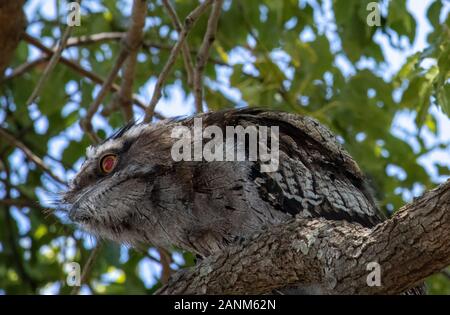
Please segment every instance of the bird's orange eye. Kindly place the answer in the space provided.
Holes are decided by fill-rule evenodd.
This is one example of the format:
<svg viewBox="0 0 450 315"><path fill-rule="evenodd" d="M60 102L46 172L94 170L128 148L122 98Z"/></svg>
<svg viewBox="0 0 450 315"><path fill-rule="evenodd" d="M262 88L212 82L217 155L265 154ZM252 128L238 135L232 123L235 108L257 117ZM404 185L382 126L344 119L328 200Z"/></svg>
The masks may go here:
<svg viewBox="0 0 450 315"><path fill-rule="evenodd" d="M117 163L117 156L113 154L109 154L102 157L102 158L100 162L100 167L102 172L106 174L112 172L115 167Z"/></svg>

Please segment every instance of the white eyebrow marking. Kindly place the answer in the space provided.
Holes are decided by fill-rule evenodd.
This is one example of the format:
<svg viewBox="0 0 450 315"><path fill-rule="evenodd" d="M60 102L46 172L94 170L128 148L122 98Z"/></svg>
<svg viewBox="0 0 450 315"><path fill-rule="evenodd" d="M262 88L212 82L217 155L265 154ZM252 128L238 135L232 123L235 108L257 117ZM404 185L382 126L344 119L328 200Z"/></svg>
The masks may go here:
<svg viewBox="0 0 450 315"><path fill-rule="evenodd" d="M152 125L144 124L138 124L140 125L135 125L125 132L124 137L135 138L141 135L143 132L147 130L151 130L153 127Z"/></svg>
<svg viewBox="0 0 450 315"><path fill-rule="evenodd" d="M87 148L86 153L87 158L90 159L100 156L105 152L116 149L118 149L122 148L123 144L124 143L120 140L115 140L111 139L97 147L92 146L92 145Z"/></svg>
<svg viewBox="0 0 450 315"><path fill-rule="evenodd" d="M86 149L86 155L88 159L92 159L101 155L105 152L115 149L120 149L123 145L125 139L136 138L140 136L145 132L154 129L163 123L159 122L153 125L149 124L140 123L133 126L123 134L120 138L116 139L109 139L104 143L96 147L92 145Z"/></svg>
<svg viewBox="0 0 450 315"><path fill-rule="evenodd" d="M86 157L89 159L93 157L95 155L96 149L94 146L91 145L86 148Z"/></svg>

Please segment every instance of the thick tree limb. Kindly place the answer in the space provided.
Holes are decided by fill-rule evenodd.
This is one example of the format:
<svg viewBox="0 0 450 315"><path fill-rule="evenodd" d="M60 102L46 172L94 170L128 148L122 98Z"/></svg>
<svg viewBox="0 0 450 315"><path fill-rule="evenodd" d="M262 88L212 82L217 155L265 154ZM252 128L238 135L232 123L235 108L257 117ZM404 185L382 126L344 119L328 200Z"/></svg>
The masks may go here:
<svg viewBox="0 0 450 315"><path fill-rule="evenodd" d="M193 268L179 272L157 293L162 294L260 294L298 283L309 285L314 284L322 284L325 293L344 294L398 294L416 285L429 275L440 271L450 264L450 180L436 188L426 193L412 203L404 206L391 218L371 229L341 221L297 218L282 225L271 227L242 244L231 246L220 253L209 257ZM366 279L372 270L367 270L369 262L377 262L381 269L381 286L369 286Z"/></svg>

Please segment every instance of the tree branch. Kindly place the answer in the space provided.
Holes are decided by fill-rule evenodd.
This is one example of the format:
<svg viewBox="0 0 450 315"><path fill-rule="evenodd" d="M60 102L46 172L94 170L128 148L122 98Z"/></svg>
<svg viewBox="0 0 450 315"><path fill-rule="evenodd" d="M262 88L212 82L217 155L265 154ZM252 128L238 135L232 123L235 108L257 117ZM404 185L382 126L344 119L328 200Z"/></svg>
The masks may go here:
<svg viewBox="0 0 450 315"><path fill-rule="evenodd" d="M44 85L50 76L51 73L55 67L57 63L58 63L63 51L66 47L66 43L69 37L72 30L72 26L68 25L65 30L59 43L58 44L54 54L52 56L43 73L35 87L32 93L28 99L26 105L28 106L33 103L35 99L39 96ZM81 0L78 0L75 2L80 3Z"/></svg>
<svg viewBox="0 0 450 315"><path fill-rule="evenodd" d="M47 62L51 59L49 56L43 56L31 61L26 62L15 68L11 74L7 76L2 80L5 81L5 82L21 75L27 72L34 67Z"/></svg>
<svg viewBox="0 0 450 315"><path fill-rule="evenodd" d="M150 122L153 117L156 106L160 98L162 93L161 91L164 83L169 73L172 68L184 42L190 30L195 24L201 15L205 12L212 2L214 0L206 0L197 7L186 17L182 31L179 35L179 39L173 47L169 56L168 60L164 66L160 74L156 83L155 88L150 103L146 109L146 114L143 122Z"/></svg>
<svg viewBox="0 0 450 315"><path fill-rule="evenodd" d="M99 33L90 35L86 35L78 37L72 37L68 39L66 47L72 47L84 45L94 44L106 41L115 41L122 40L127 34L123 32L103 32ZM147 40L142 41L142 47L146 49L153 48L164 50L173 50L173 45ZM209 57L208 61L213 63L219 65L230 67L232 66L223 61L213 58ZM187 57L183 56L183 58L187 58L191 61L187 63L192 63L191 53L192 54L197 54L198 52L194 49L189 49L189 56Z"/></svg>
<svg viewBox="0 0 450 315"><path fill-rule="evenodd" d="M37 201L33 201L23 198L5 198L1 200L0 199L0 204L3 205L10 206L23 207L36 208L42 211L43 211L47 210L41 206Z"/></svg>
<svg viewBox="0 0 450 315"><path fill-rule="evenodd" d="M404 206L389 219L370 229L343 221L297 218L281 225L271 227L241 244L228 247L222 252L207 258L195 267L179 272L172 277L168 284L159 290L158 294L259 294L299 283L306 285L319 283L324 289L324 293L345 294L398 294L418 284L426 277L441 270L450 264L450 180L436 188L426 193L412 203ZM370 273L367 269L370 262L376 262L380 265L381 275L381 286L369 286L366 279Z"/></svg>
<svg viewBox="0 0 450 315"><path fill-rule="evenodd" d="M133 85L138 51L142 44L143 32L147 10L147 2L144 0L134 0L131 23L129 30L126 37L127 45L129 47L130 51L129 55L125 63L123 71L122 82L116 101L121 105L122 111L126 121L129 121L133 118L132 103Z"/></svg>
<svg viewBox="0 0 450 315"><path fill-rule="evenodd" d="M182 54L187 74L187 82L188 86L192 86L193 82L193 63L188 43L185 40L182 45ZM163 0L162 2L168 14L172 21L172 23L179 35L183 32L183 27L174 7L171 5L170 0Z"/></svg>
<svg viewBox="0 0 450 315"><path fill-rule="evenodd" d="M170 252L163 248L158 247L157 249L160 255L160 260L159 262L162 268L161 276L160 280L162 284L167 284L172 273L172 269L171 269L170 265L172 262L172 258Z"/></svg>
<svg viewBox="0 0 450 315"><path fill-rule="evenodd" d="M95 83L103 85L105 80L96 74L84 68L79 64L68 59L62 56L59 61L73 70L79 73L79 74ZM54 54L54 51L44 45L38 40L30 35L25 33L22 38L28 43L34 46L46 54L46 55L51 56ZM134 104L142 109L146 109L146 105L138 96L134 94L133 99ZM112 84L109 89L113 92L118 92L121 88L116 84ZM163 119L166 118L159 113L155 113L155 117L159 119Z"/></svg>
<svg viewBox="0 0 450 315"><path fill-rule="evenodd" d="M23 11L24 0L17 0L15 1L0 1L0 45L1 49L0 58L0 81L2 80L4 71L12 61L14 54L19 43L21 35L24 31L27 23L25 15Z"/></svg>
<svg viewBox="0 0 450 315"><path fill-rule="evenodd" d="M101 141L95 132L94 132L92 124L92 119L94 115L97 111L100 105L107 93L110 89L118 73L129 53L128 49L122 48L115 62L113 67L108 75L107 79L103 83L103 84L99 92L94 100L88 108L86 116L80 120L80 124L82 128L90 138L92 142L97 143Z"/></svg>
<svg viewBox="0 0 450 315"><path fill-rule="evenodd" d="M111 40L121 40L126 36L126 32L101 32L103 33L99 33L90 35L85 35L78 37L72 37L68 39L67 43L67 47L71 47L76 46L93 44Z"/></svg>
<svg viewBox="0 0 450 315"><path fill-rule="evenodd" d="M98 243L91 251L85 264L83 267L83 271L81 275L80 283L81 285L86 284L87 284L93 267L97 258L102 247L102 244ZM75 286L72 290L70 294L73 295L78 295L79 292L81 288L81 286Z"/></svg>
<svg viewBox="0 0 450 315"><path fill-rule="evenodd" d="M67 185L65 181L52 172L49 167L45 164L43 160L32 152L27 146L17 139L12 135L5 129L0 127L0 135L2 139L3 139L11 145L20 149L25 155L25 156L56 181L64 185Z"/></svg>
<svg viewBox="0 0 450 315"><path fill-rule="evenodd" d="M6 205L1 207L0 209L5 210L0 213L4 215L4 227L3 225L6 240L8 243L7 250L11 255L11 261L15 266L18 273L23 282L28 285L32 293L36 292L37 284L36 282L25 266L25 262L19 246L17 243L19 237L16 232L15 226L15 222L11 214L10 209L10 205ZM6 199L10 199L10 190L11 188L9 182L4 182L6 187L5 191L5 195ZM10 172L9 168L7 164L5 164L5 171L8 179L10 176Z"/></svg>
<svg viewBox="0 0 450 315"><path fill-rule="evenodd" d="M142 38L142 29L145 23L146 9L146 1L142 0L134 0L130 25L126 36L122 42L122 45L115 63L97 96L93 102L89 107L86 116L80 122L83 129L90 137L94 143L98 143L100 140L93 129L91 120L99 107L114 81L125 60L135 59L136 55L130 55L138 49L141 44ZM129 94L130 98L132 93L132 81L134 73L134 65L137 60L133 60L132 68L128 69L130 73L127 74L126 81L119 90L119 98L124 97ZM129 108L128 110L128 116L132 114ZM131 77L129 76L131 72Z"/></svg>
<svg viewBox="0 0 450 315"><path fill-rule="evenodd" d="M203 104L202 79L204 69L209 57L210 48L215 39L215 35L217 31L217 27L223 2L223 0L215 0L213 6L208 22L206 31L200 48L197 57L196 61L196 65L194 73L194 78L193 85L194 87L195 101L197 112L203 112Z"/></svg>

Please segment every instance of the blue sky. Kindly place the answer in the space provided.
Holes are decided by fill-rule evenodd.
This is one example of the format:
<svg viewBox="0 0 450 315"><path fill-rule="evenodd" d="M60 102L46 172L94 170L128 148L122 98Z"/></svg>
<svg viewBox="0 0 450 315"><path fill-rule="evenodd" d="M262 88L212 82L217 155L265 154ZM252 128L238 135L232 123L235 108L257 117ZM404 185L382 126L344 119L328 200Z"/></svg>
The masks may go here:
<svg viewBox="0 0 450 315"><path fill-rule="evenodd" d="M402 51L395 50L389 46L386 38L380 35L375 40L381 44L388 63L384 77L388 78L398 70L410 55L427 47L426 36L432 28L424 16L431 0L408 0L408 9L414 16L418 25L416 39L411 47ZM192 96L185 96L179 85L175 84L168 89L168 97L161 100L156 109L167 116L183 115L193 113L194 101ZM417 128L414 122L414 114L406 110L397 115L392 126L392 133L408 142L413 148L418 149L418 145L410 135L417 133ZM437 143L450 143L450 121L438 108L432 107L431 112L437 120L438 126L438 133L437 137L425 128L420 131L425 140L426 145L430 147ZM420 162L432 176L435 181L444 181L443 177L439 178L433 165L437 160L450 167L450 153L442 149L437 149L419 158ZM71 139L79 139L82 133L77 123L64 134L51 140L48 148L52 156L59 158ZM48 18L53 18L55 14L55 0L29 0L26 6L26 12L30 22L38 10ZM139 266L139 272L148 286L152 285L160 271L159 265L147 258L142 261ZM232 71L224 67L219 67L221 87L233 100L240 101L240 92L229 87L229 77ZM230 54L230 63L244 63L252 58L241 50L237 49ZM71 171L66 173L59 164L46 157L45 162L49 164L55 172L63 178L69 179L75 173ZM140 89L139 93L144 100L148 101L152 94L156 80L151 78L148 83ZM18 211L14 211L14 216L19 223L19 227L22 232L29 230L29 221ZM339 58L337 63L344 73L352 74L352 67L346 59ZM99 115L95 115L94 122L95 128L101 128L111 131L104 119ZM17 149L11 158L14 165L21 165L25 157ZM44 134L47 130L48 124L45 117L36 122L36 129ZM42 203L46 205L51 198L42 188L39 194ZM422 192L419 187L415 192L404 192L404 196L407 200ZM67 114L76 109L76 104L67 104L62 111ZM28 28L28 32L39 37L39 27L35 25ZM58 284L54 284L41 293L52 293L57 292ZM119 277L121 272L112 270L107 279L113 280ZM49 190L57 192L59 188L47 181ZM126 5L121 9L128 15L131 8L131 0L130 5ZM37 106L31 106L30 111L32 115L38 115ZM400 170L388 170L388 172L403 177ZM30 59L34 58L40 53L32 48ZM123 246L122 251L122 259L126 259L127 251ZM84 2L95 8L95 1L87 0ZM447 14L450 9L450 3L445 1ZM149 254L157 258L158 253L154 251ZM136 112L136 118L140 118L142 112ZM316 16L317 21L320 25L321 16ZM181 256L175 256L176 261L182 260ZM307 31L303 35L306 39L309 35ZM87 243L93 242L90 238L86 238ZM20 172L26 172L25 165ZM75 87L67 86L69 91ZM51 46L52 42L43 42ZM20 182L20 175L15 181ZM88 293L87 288L81 292ZM75 167L80 166L80 160ZM252 66L247 65L250 71ZM66 51L65 55L70 56Z"/></svg>

